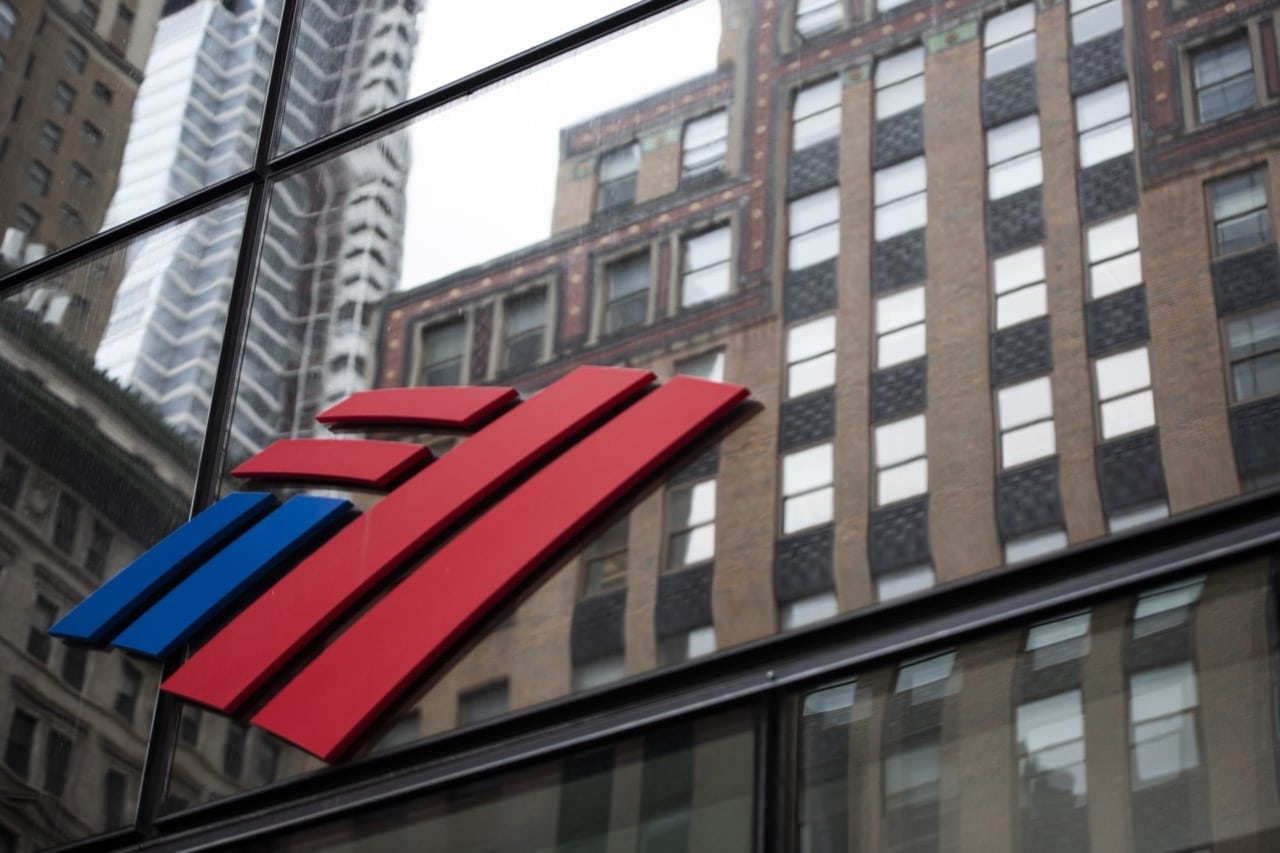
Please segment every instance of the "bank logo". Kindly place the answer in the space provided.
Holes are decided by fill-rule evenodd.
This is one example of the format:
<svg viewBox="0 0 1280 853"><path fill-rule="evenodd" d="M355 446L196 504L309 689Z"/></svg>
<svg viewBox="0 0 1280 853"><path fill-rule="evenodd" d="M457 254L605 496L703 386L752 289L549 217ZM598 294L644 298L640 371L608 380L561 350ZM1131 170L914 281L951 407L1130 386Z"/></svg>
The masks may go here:
<svg viewBox="0 0 1280 853"><path fill-rule="evenodd" d="M53 626L49 633L71 640L168 660L218 617L242 608L163 682L161 689L232 715L254 704L252 722L330 762L340 757L480 620L505 602L513 590L684 448L706 435L749 394L739 386L679 376L654 389L654 374L635 369L582 367L522 402L513 389L469 387L387 389L358 393L319 415L322 424L361 429L459 430L473 433L438 459L421 445L376 440L302 439L278 441L233 471L240 478L361 486L387 492L368 511L358 514L348 500L300 494L280 504L268 493L240 492L226 496L131 563ZM263 590L245 606L246 594Z"/></svg>

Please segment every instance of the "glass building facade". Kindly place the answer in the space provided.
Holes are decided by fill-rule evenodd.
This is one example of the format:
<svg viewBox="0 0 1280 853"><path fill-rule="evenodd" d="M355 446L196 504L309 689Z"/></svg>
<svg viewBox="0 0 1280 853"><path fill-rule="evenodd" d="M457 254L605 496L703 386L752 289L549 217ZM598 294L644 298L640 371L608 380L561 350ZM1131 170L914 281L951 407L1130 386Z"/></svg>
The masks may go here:
<svg viewBox="0 0 1280 853"><path fill-rule="evenodd" d="M1269 198L1280 183L1280 68L1274 2L1196 0L710 0L532 4L511 0L0 0L0 761L0 851L147 849L554 851L1263 851L1280 847L1280 491L1280 265ZM232 716L161 691L159 684L237 618L225 611L168 661L65 643L47 630L91 592L219 497L252 488L233 469L277 441L330 436L316 416L360 390L466 385L512 387L528 401L584 364L743 384L751 403L556 552L444 657L381 702L339 760L325 762L253 723L259 711L474 519L464 516L329 623ZM456 432L416 429L332 435L405 441L446 457L472 440ZM387 490L267 483L278 497L317 492L369 514ZM280 566L243 599L270 597L291 566Z"/></svg>

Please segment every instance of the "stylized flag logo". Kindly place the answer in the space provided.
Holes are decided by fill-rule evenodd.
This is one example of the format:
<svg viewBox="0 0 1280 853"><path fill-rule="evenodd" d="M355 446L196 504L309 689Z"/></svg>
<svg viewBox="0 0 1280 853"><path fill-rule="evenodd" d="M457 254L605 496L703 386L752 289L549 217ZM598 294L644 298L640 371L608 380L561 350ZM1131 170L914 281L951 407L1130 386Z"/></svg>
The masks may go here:
<svg viewBox="0 0 1280 853"><path fill-rule="evenodd" d="M339 757L432 666L453 649L469 628L491 613L525 580L684 448L710 432L749 394L744 387L679 376L653 389L654 374L635 369L582 367L521 403L513 389L484 387L386 389L358 393L319 415L320 422L344 427L479 430L438 460L420 445L370 440L302 439L278 441L234 470L236 477L357 485L390 490L367 512L357 515L346 500L299 494L280 505L270 493L233 493L219 501L131 563L53 626L50 634L165 659L272 573L306 554L212 636L161 685L164 690L229 714L244 708L288 667L298 671L263 701L252 722L330 762ZM381 595L310 660L301 660L307 646L376 596ZM418 564L386 589L393 573L414 561Z"/></svg>

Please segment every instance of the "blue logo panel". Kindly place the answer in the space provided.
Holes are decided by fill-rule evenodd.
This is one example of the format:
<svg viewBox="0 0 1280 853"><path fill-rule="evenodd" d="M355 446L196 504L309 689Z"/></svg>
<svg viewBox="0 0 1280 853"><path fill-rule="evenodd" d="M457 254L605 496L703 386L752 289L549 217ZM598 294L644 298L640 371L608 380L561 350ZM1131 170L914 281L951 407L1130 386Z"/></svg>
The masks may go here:
<svg viewBox="0 0 1280 853"><path fill-rule="evenodd" d="M124 568L49 629L51 635L98 645L105 643L123 623L148 604L155 595L172 581L186 575L192 568L205 560L226 542L270 511L278 503L272 494L241 492L228 495L193 518Z"/></svg>
<svg viewBox="0 0 1280 853"><path fill-rule="evenodd" d="M325 534L348 514L352 504L347 500L309 496L295 496L258 523L193 572L142 614L117 637L113 645L147 656L164 659L179 648L196 631L232 603L250 585L295 555L310 542Z"/></svg>

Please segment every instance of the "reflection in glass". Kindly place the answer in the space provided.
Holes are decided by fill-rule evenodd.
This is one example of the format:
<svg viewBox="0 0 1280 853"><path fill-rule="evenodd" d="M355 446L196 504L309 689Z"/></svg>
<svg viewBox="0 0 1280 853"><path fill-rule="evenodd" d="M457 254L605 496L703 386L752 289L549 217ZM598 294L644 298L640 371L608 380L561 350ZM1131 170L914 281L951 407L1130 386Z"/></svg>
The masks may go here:
<svg viewBox="0 0 1280 853"><path fill-rule="evenodd" d="M379 806L263 843L261 851L413 850L446 853L483 850L504 853L531 851L594 851L622 849L644 851L747 850L751 848L754 766L754 741L748 713L728 712L666 727L514 771L498 774L423 797Z"/></svg>
<svg viewBox="0 0 1280 853"><path fill-rule="evenodd" d="M1090 603L1089 610L971 637L954 652L870 667L793 695L795 747L794 838L799 851L899 850L1084 851L1112 850L1163 853L1245 844L1269 850L1280 827L1280 789L1276 787L1274 707L1276 650L1267 638L1270 615L1257 596L1269 589L1269 560L1265 557L1171 584ZM1129 634L1125 618L1152 619L1200 600L1184 622L1144 638ZM1210 791L1251 791L1250 795L1217 799Z"/></svg>

